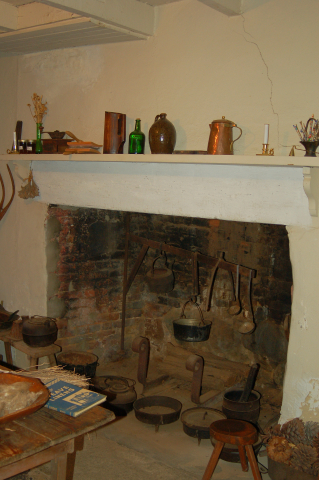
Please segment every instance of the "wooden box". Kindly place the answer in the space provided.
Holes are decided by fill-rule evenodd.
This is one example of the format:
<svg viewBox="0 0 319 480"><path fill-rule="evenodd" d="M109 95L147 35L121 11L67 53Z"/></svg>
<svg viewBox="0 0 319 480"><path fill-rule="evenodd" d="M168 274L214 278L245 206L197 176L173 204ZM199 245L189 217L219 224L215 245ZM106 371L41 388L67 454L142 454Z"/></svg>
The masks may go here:
<svg viewBox="0 0 319 480"><path fill-rule="evenodd" d="M73 140L71 139L44 139L42 140L43 144L43 153L45 154L49 154L54 153L63 154L63 153L68 146L67 143Z"/></svg>

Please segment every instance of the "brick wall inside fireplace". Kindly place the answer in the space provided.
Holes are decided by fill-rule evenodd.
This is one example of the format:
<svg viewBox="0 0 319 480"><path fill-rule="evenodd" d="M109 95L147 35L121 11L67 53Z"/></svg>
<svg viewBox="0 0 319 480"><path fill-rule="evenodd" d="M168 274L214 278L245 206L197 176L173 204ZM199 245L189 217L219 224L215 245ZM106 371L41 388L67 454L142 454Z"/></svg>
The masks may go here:
<svg viewBox="0 0 319 480"><path fill-rule="evenodd" d="M125 355L132 355L131 347L132 341L138 334L150 338L152 355L165 356L166 346L172 343L187 349L195 349L198 354L213 353L221 357L248 364L257 361L280 384L282 380L288 344L292 278L287 231L285 226L138 213L131 214L130 231L136 235L216 257L223 251L227 261L256 269L257 275L253 281L252 300L256 329L252 335L242 335L235 328L236 317L229 315L228 308L232 293L229 274L221 269L217 272L212 298L211 310L204 313L205 318L212 321L211 335L207 342L192 344L175 341L171 322L180 315L181 307L193 292L191 261L168 254L167 259L174 272L175 280L174 290L167 294L158 295L150 292L144 278L160 251L149 250L127 296L125 340ZM64 350L77 350L93 352L99 357L99 364L105 364L120 357L120 344L124 254L125 246L125 212L85 208L63 207L52 205L48 209L47 232L48 307L48 315L58 318L59 334L58 342ZM205 303L207 288L211 272L205 265L199 265L200 294L197 299L202 308ZM249 309L247 279L241 278L240 297L244 308ZM130 242L129 255L129 272L132 267L140 249L139 245Z"/></svg>

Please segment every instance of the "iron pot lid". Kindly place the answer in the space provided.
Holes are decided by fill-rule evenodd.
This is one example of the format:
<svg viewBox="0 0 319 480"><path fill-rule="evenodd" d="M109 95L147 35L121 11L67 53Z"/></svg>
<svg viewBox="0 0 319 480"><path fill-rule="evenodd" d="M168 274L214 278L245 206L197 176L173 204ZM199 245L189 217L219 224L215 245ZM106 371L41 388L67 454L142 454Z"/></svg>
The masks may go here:
<svg viewBox="0 0 319 480"><path fill-rule="evenodd" d="M200 431L205 431L209 432L210 425L217 420L226 419L226 415L218 410L212 408L196 407L184 411L181 415L181 420L183 424L192 429Z"/></svg>

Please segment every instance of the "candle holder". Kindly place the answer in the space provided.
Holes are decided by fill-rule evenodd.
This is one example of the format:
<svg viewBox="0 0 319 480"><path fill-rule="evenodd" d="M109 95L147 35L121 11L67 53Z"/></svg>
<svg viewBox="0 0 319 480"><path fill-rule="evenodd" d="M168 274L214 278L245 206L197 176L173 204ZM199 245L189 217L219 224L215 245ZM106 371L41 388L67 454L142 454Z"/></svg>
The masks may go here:
<svg viewBox="0 0 319 480"><path fill-rule="evenodd" d="M262 153L258 154L255 155L262 156L260 155L265 156L274 156L274 149L270 149L269 151L269 144L267 143L265 144L264 142L262 149Z"/></svg>

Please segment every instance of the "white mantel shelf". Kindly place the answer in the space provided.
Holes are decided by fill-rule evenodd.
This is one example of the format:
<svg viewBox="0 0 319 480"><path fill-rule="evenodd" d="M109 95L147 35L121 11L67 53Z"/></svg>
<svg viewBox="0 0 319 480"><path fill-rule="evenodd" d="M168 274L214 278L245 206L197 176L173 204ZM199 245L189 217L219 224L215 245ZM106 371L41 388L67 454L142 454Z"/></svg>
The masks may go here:
<svg viewBox="0 0 319 480"><path fill-rule="evenodd" d="M0 155L0 160L7 161L13 160L26 161L56 161L63 162L67 161L72 162L119 162L142 163L158 163L187 164L198 164L235 165L258 166L274 166L297 167L319 167L319 158L314 157L294 156L267 156L257 155L253 156L241 155L188 155L180 154L166 155L160 154L154 155L150 154L140 155L134 155L124 154L120 155L106 154L74 154L70 155L54 154L26 155L16 155L8 154L6 155Z"/></svg>
<svg viewBox="0 0 319 480"><path fill-rule="evenodd" d="M219 218L228 220L308 226L312 225L311 217L318 217L319 207L319 167L319 160L315 157L294 156L200 155L176 154L168 155L154 154L136 155L88 154L66 155L61 154L27 155L7 154L0 156L1 163L14 165L16 172L21 180L27 178L30 166L33 171L35 181L39 188L41 195L34 200L46 203L80 207L87 207L126 211L210 218ZM4 174L3 166L0 173Z"/></svg>

